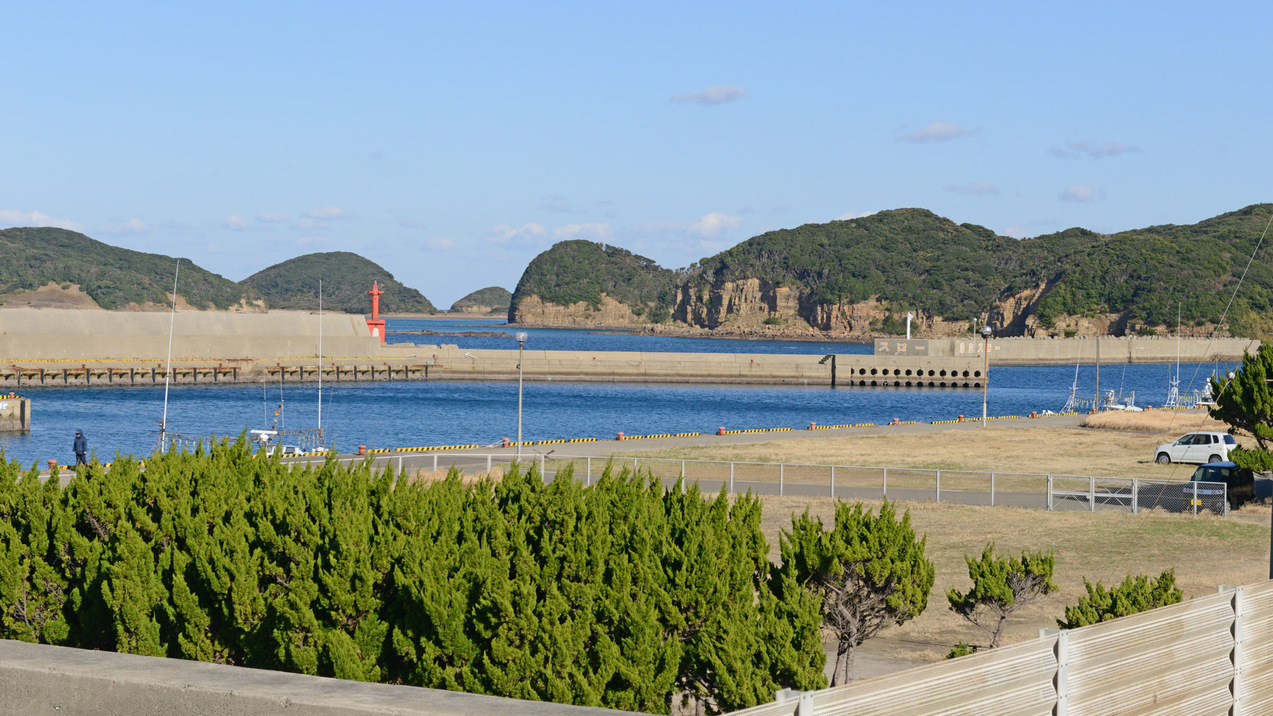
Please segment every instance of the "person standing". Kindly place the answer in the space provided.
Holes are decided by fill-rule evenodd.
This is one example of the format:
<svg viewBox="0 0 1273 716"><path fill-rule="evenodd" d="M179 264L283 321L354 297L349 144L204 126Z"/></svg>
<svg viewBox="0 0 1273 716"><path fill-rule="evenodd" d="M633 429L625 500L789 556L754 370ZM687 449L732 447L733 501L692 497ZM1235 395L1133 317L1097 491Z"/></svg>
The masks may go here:
<svg viewBox="0 0 1273 716"><path fill-rule="evenodd" d="M73 450L76 460L76 465L87 465L87 442L81 430L76 430L75 437L73 443Z"/></svg>

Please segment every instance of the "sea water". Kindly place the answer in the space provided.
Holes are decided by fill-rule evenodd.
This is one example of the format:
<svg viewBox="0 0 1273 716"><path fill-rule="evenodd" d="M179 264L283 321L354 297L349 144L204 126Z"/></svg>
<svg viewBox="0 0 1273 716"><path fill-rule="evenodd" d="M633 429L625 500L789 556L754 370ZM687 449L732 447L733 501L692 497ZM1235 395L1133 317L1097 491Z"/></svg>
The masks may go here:
<svg viewBox="0 0 1273 716"><path fill-rule="evenodd" d="M527 381L524 386L523 439L542 440L590 437L612 440L619 431L632 435L782 427L805 429L810 424L884 423L894 419L928 421L981 416L982 391L847 387L654 384ZM516 436L517 386L515 382L429 380L425 381L324 384L322 423L334 448L347 453L358 448L494 443ZM118 454L147 455L155 448L165 389L158 387L22 388L33 401L31 433L0 435L4 456L27 465L49 459L72 462L71 444L77 429L83 430L96 457L106 462ZM319 423L317 384L172 386L168 406L169 430L184 434L236 437L246 429L270 427L278 410L285 429L311 429ZM869 345L795 341L749 341L606 334L580 330L529 330L528 347L549 350L622 350L818 354L830 352L869 352ZM989 415L1026 415L1032 411L1061 410L1075 377L1075 366L992 366L987 400ZM1175 366L1162 364L1103 365L1101 388L1135 392L1137 405L1162 405ZM512 331L500 321L463 320L391 321L390 330L465 331ZM464 348L516 348L515 339L390 335L391 340L407 339L419 343L457 343ZM1181 364L1181 393L1200 388L1213 370L1230 371L1234 364ZM1077 371L1080 394L1092 395L1095 385L1094 366L1084 365Z"/></svg>

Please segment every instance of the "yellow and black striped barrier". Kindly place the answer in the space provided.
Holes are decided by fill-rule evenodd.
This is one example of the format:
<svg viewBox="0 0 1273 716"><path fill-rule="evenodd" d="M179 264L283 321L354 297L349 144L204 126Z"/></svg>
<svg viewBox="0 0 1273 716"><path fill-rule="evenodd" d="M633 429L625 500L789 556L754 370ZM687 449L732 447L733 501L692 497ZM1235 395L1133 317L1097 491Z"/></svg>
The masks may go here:
<svg viewBox="0 0 1273 716"><path fill-rule="evenodd" d="M814 430L835 429L841 429L867 427L876 427L876 423L859 423L857 424L846 424L824 425L814 425L808 429Z"/></svg>
<svg viewBox="0 0 1273 716"><path fill-rule="evenodd" d="M746 434L757 434L762 433L785 432L793 430L789 427L782 427L780 428L756 429L726 430L717 431L721 435Z"/></svg>

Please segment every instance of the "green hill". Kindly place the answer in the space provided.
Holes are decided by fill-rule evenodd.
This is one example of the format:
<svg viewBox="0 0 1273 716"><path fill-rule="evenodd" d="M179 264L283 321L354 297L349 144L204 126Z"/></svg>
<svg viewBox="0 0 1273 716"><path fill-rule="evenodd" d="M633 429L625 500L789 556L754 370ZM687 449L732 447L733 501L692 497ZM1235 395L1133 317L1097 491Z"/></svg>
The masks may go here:
<svg viewBox="0 0 1273 716"><path fill-rule="evenodd" d="M761 317L782 312L776 290L794 291L795 316L814 326L826 326L826 309L875 299L894 315L913 310L954 323L988 317L1008 333L1024 331L1027 321L1047 332L1063 318L1117 316L1109 328L1114 333L1174 329L1178 304L1184 321L1199 327L1219 323L1229 298L1273 212L1273 205L1259 204L1187 226L1163 225L1105 235L1078 228L1024 240L998 235L982 226L956 223L922 209L897 209L861 218L767 232L676 273L621 249L579 241L560 243L531 262L514 295L514 310L519 299L531 295L561 306L583 300L595 306L601 292L629 305L671 307L679 321L714 328L728 316L749 311ZM1234 335L1259 335L1273 331L1273 263L1266 249L1256 257L1224 322ZM743 301L730 301L728 293L752 278L759 281L758 294Z"/></svg>
<svg viewBox="0 0 1273 716"><path fill-rule="evenodd" d="M517 307L525 297L536 296L546 302L567 307L581 302L594 309L600 307L603 294L630 307L639 315L647 314L653 320L666 320L674 296L673 289L678 273L660 267L652 260L618 247L584 240L571 240L558 243L532 260L522 276L512 296L510 308L510 321L516 322Z"/></svg>
<svg viewBox="0 0 1273 716"><path fill-rule="evenodd" d="M313 310L318 308L319 278L323 281L323 309L365 315L371 312L372 300L368 292L377 280L384 293L379 302L382 313L436 313L437 309L418 291L401 284L384 268L365 258L351 252L326 252L300 256L269 267L243 280L241 284L264 299L268 308Z"/></svg>
<svg viewBox="0 0 1273 716"><path fill-rule="evenodd" d="M92 239L80 233L57 228L40 227L0 229L0 294L37 289L50 283L77 285L102 308L117 309L133 304L165 305L170 302L176 258L118 248ZM188 260L182 260L177 292L196 308L228 309L249 297L243 286L199 267Z"/></svg>
<svg viewBox="0 0 1273 716"><path fill-rule="evenodd" d="M691 272L689 284L702 287L753 278L799 290L817 303L859 302L874 297L909 308L920 308L953 320L969 319L985 309L1003 290L1013 272L1009 258L1019 247L1016 239L999 236L985 228L969 224L961 226L923 209L900 209L849 221L805 225L794 229L767 232L700 262Z"/></svg>
<svg viewBox="0 0 1273 716"><path fill-rule="evenodd" d="M465 296L453 303L449 310L451 312L472 312L476 311L502 314L506 313L511 303L512 293L506 289L498 286L492 286L475 291Z"/></svg>

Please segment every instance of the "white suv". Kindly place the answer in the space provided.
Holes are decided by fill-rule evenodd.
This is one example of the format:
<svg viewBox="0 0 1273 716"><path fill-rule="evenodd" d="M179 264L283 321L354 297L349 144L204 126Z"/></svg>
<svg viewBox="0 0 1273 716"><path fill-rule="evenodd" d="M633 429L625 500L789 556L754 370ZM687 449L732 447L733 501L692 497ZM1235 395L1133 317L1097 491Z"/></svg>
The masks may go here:
<svg viewBox="0 0 1273 716"><path fill-rule="evenodd" d="M1155 461L1162 464L1175 462L1190 463L1210 463L1228 460L1229 451L1237 445L1233 436L1226 433L1216 432L1199 432L1187 434L1173 442L1161 445L1155 450Z"/></svg>

